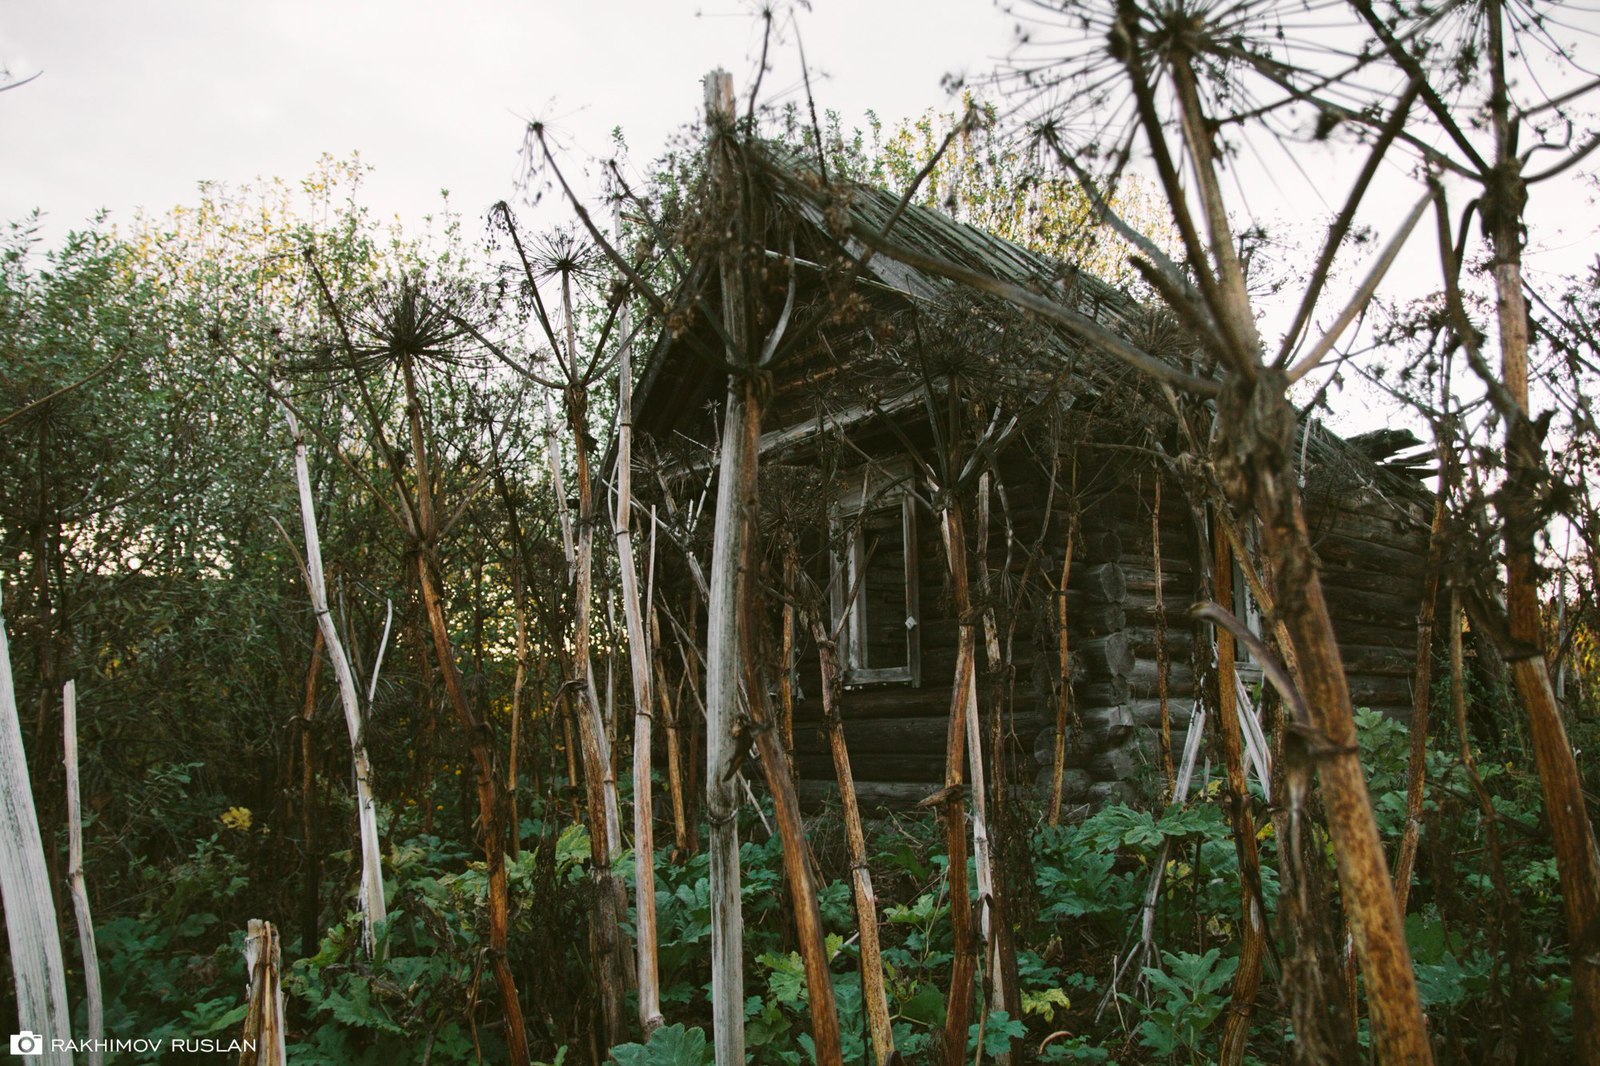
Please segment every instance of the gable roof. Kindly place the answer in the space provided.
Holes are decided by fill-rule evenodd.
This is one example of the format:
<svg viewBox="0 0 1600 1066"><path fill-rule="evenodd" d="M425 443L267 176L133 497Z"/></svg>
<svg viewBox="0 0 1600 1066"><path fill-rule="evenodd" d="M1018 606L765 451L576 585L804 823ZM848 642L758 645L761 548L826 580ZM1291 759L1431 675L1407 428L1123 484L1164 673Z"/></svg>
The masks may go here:
<svg viewBox="0 0 1600 1066"><path fill-rule="evenodd" d="M842 211L852 225L882 233L893 219L892 232L896 242L981 274L1035 290L1118 332L1141 305L1118 289L1078 268L917 204L901 204L901 196L886 189L859 183L838 183L830 187L829 211ZM801 235L800 244L815 250L842 250L865 267L855 284L913 306L942 305L966 293L962 284L906 264L883 254L872 254L853 236L840 240L822 208L798 191L819 185L810 165L785 162L769 151L760 161L772 181L767 189L772 207L783 213ZM681 415L686 390L674 387L674 375L693 374L695 361L706 371L714 370L682 338L664 330L644 363L634 394L633 416L642 429L660 428L660 421L652 418L652 406L670 419ZM689 282L677 293L676 305L687 308L697 295L710 304L717 302L706 284L715 274L702 272L698 291ZM1083 354L1082 343L1055 328L1055 341L1063 356ZM796 265L820 275L822 264L800 256ZM700 384L721 383L724 375L711 371ZM786 260L789 251L769 248L770 256ZM698 315L688 329L706 329ZM718 398L716 391L695 399Z"/></svg>
<svg viewBox="0 0 1600 1066"><path fill-rule="evenodd" d="M855 284L911 306L942 306L972 294L963 284L880 254L871 254L857 238L836 236L840 229L891 230L896 243L978 273L1044 294L1116 333L1125 334L1145 308L1128 294L1076 267L920 205L907 203L888 189L857 183L834 184L827 212L843 212L848 225L831 224L825 212L806 192L821 185L812 167L765 152L759 159L771 180L767 190L772 205L807 236L803 243L817 249L839 249L866 266ZM1325 487L1359 485L1406 517L1423 522L1421 503L1432 497L1419 480L1430 472L1419 467L1412 444L1383 431L1346 440L1311 419L1303 419L1296 444L1306 475L1323 482ZM646 433L672 428L693 406L720 403L725 375L669 330L664 329L643 365L634 394L633 415L636 427ZM1092 351L1061 327L1049 326L1050 347L1082 375L1077 392L1091 392L1129 374L1128 368L1113 356ZM764 445L805 433L805 426L779 427L763 436ZM820 275L821 264L796 257L795 263ZM689 306L696 293L679 292L678 306ZM702 298L714 271L701 272ZM770 257L789 259L790 251L768 250ZM705 322L693 321L688 329L706 329ZM983 300L1004 304L999 297L982 296Z"/></svg>

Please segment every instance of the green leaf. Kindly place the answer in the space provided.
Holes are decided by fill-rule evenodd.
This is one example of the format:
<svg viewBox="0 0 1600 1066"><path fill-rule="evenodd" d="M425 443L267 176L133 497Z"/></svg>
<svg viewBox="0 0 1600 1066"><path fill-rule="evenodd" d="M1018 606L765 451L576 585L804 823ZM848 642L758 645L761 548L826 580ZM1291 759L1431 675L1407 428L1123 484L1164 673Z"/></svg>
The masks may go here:
<svg viewBox="0 0 1600 1066"><path fill-rule="evenodd" d="M703 1031L699 1028L686 1029L681 1023L660 1028L652 1034L647 1044L623 1044L611 1049L611 1060L621 1066L711 1066L714 1060Z"/></svg>
<svg viewBox="0 0 1600 1066"><path fill-rule="evenodd" d="M1026 1028L1020 1021L1012 1020L1005 1011L993 1011L980 1023L975 1023L969 1026L968 1048L975 1049L981 1034L983 1053L991 1058L1008 1053L1012 1040L1026 1036Z"/></svg>

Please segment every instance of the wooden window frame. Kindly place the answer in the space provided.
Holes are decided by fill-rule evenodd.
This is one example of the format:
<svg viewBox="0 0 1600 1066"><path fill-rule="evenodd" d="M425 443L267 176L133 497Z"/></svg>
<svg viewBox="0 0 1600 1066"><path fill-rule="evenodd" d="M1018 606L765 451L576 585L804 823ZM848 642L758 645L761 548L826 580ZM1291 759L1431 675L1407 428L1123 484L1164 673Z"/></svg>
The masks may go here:
<svg viewBox="0 0 1600 1066"><path fill-rule="evenodd" d="M840 635L840 656L844 685L852 688L870 685L899 684L920 687L920 636L921 624L917 551L916 496L906 488L906 477L897 478L876 470L858 488L840 495L833 503L835 543L845 545L842 553L836 550L832 553L833 575L830 592L833 622ZM861 521L865 516L899 508L904 549L905 665L875 668L867 666L867 602L860 584L867 559Z"/></svg>

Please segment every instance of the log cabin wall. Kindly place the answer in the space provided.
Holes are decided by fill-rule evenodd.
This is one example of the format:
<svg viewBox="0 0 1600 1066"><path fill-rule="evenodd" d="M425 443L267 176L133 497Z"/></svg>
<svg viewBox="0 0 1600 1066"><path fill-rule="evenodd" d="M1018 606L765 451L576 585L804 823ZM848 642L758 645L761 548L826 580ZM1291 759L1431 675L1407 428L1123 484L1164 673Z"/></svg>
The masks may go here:
<svg viewBox="0 0 1600 1066"><path fill-rule="evenodd" d="M1320 574L1349 681L1353 704L1408 722L1411 715L1418 618L1425 582L1432 500L1413 469L1388 470L1367 458L1374 447L1386 458L1383 441L1393 439L1387 432L1340 442L1340 451L1308 465L1305 497L1309 529L1321 563Z"/></svg>
<svg viewBox="0 0 1600 1066"><path fill-rule="evenodd" d="M1155 799L1162 781L1160 670L1166 655L1166 708L1173 761L1181 757L1196 694L1195 644L1209 661L1208 636L1197 633L1189 611L1198 598L1196 560L1209 549L1179 484L1162 474L1160 529L1161 612L1166 634L1158 633L1154 517L1156 471L1150 461L1089 443L1079 447L1079 466L1098 472L1077 494L1079 511L1067 603L1072 709L1067 729L1063 800L1068 807ZM1401 719L1409 718L1417 616L1427 552L1426 510L1415 483L1406 486L1365 471L1375 482L1314 467L1309 473L1306 503L1323 579L1355 704ZM908 807L937 789L942 778L957 629L950 606L944 557L929 514L918 525L922 657L920 688L902 684L868 685L847 690L842 701L845 729L861 801L868 806ZM1059 575L1074 498L1059 485L1053 497L1040 474L1001 464L1013 536L1023 546L1037 541L1052 502L1031 594L1022 601L1010 665L1013 686L1005 732L1017 750L1011 764L1039 802L1049 795L1055 736L1055 688L1059 674L1050 583ZM823 737L814 649L801 652L795 736L803 794L814 803L834 795L833 772ZM979 646L980 707L990 707L988 670ZM1005 549L991 542L991 565L998 575ZM1026 566L1019 550L1010 564L1014 580ZM1260 674L1243 661L1242 677L1254 683Z"/></svg>
<svg viewBox="0 0 1600 1066"><path fill-rule="evenodd" d="M1149 462L1088 443L1078 449L1079 469L1090 470L1075 497L1059 480L1053 494L1041 470L1001 462L1007 512L993 517L989 557L995 583L1014 589L1024 576L1031 581L1011 602L995 602L1000 632L1013 632L1008 676L993 677L980 644L978 669L980 708L994 706L997 685L1010 684L1003 725L1014 775L1041 800L1050 790L1060 672L1054 595L1075 500L1079 517L1067 594L1072 711L1067 725L1063 801L1071 806L1152 796L1160 773L1160 700L1152 514L1154 471ZM940 787L958 631L945 578L947 569L930 514L918 524L922 684L863 685L846 691L840 704L859 795L866 806L911 806ZM1174 748L1180 752L1193 703L1194 683L1190 660L1195 540L1186 502L1170 480L1164 483L1161 542L1168 667L1168 709ZM795 740L803 796L816 803L834 794L833 771L823 734L815 649L801 647ZM1009 573L1004 575L1006 519L1013 539ZM1026 549L1040 544L1040 558L1029 564Z"/></svg>

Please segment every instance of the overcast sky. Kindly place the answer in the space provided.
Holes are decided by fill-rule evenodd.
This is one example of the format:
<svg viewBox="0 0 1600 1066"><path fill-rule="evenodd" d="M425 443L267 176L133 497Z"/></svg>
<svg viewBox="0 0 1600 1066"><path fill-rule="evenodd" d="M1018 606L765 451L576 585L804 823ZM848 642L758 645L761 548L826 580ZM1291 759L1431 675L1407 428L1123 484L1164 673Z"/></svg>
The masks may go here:
<svg viewBox="0 0 1600 1066"><path fill-rule="evenodd" d="M373 168L361 200L380 218L396 216L414 233L446 187L469 235L494 201L517 198L522 135L529 119L543 120L566 145L568 161L608 157L612 129L622 127L635 162L648 161L701 110L700 77L719 65L731 71L742 96L756 74L762 39L757 0L459 0L449 4L402 0L0 0L0 64L12 80L39 77L0 95L0 223L39 208L47 214L43 237L51 243L104 207L121 223L141 207L154 215L195 199L199 180L241 183L260 177L301 178L324 152L343 158L357 151ZM857 126L870 108L889 126L933 107L953 107L940 82L948 74L983 75L1012 47L1012 22L989 0L812 0L812 9L797 21L819 103ZM1293 241L1315 231L1337 207L1359 154L1333 141L1301 148L1292 164L1274 156L1250 175L1247 157L1233 174L1242 190L1234 205ZM1531 213L1530 279L1551 286L1595 261L1596 190L1575 171L1558 187L1543 188ZM761 92L764 102L802 101L796 37L785 18ZM1399 158L1367 205L1381 231L1394 226L1417 191ZM1425 292L1437 284L1437 263L1423 240L1406 250L1390 284ZM1592 50L1600 13L1569 8L1578 21L1579 55ZM1563 72L1547 65L1539 81Z"/></svg>
<svg viewBox="0 0 1600 1066"><path fill-rule="evenodd" d="M522 129L535 116L553 125L580 155L608 155L610 130L622 126L636 160L655 156L672 130L698 116L701 75L719 65L731 71L741 93L754 75L762 37L751 0L461 0L449 4L411 0L148 0L130 3L42 0L0 0L0 62L15 79L39 73L37 81L0 94L0 144L6 163L0 190L0 219L12 220L37 207L48 213L47 235L55 236L104 207L124 221L138 205L155 214L192 199L201 178L238 183L260 176L302 177L325 151L341 157L357 150L374 168L365 199L376 212L412 220L438 206L438 189L449 188L456 209L475 217L498 199L514 196ZM983 72L1009 44L1009 22L986 0L817 0L815 12L799 16L807 58L827 76L816 86L819 100L856 124L870 107L889 123L945 103L940 77L950 71ZM762 96L798 89L793 34L778 47Z"/></svg>

